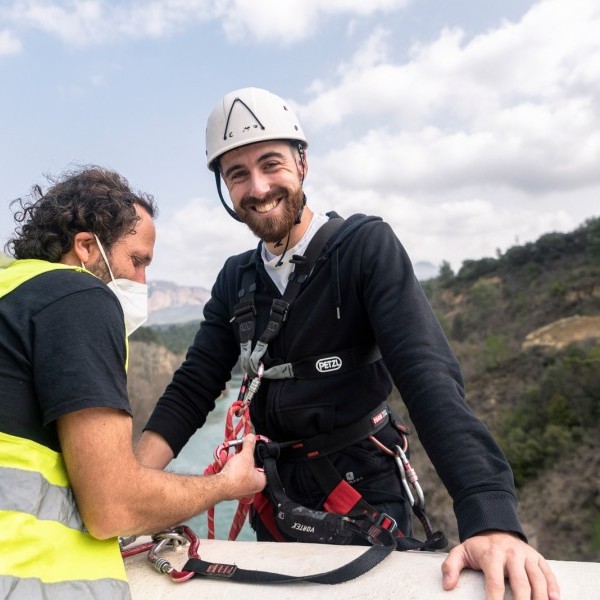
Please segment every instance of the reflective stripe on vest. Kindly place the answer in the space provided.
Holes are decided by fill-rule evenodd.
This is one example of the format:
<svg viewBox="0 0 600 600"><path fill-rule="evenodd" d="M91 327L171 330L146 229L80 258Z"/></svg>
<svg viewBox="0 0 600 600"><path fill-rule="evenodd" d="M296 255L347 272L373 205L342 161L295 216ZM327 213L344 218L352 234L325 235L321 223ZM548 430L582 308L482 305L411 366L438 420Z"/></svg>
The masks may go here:
<svg viewBox="0 0 600 600"><path fill-rule="evenodd" d="M77 599L81 598L125 600L131 598L117 539L97 540L86 531L72 493L62 455L34 441L0 432L0 598ZM65 265L33 260L14 261L7 269L0 269L0 299L31 278L54 269L74 268Z"/></svg>
<svg viewBox="0 0 600 600"><path fill-rule="evenodd" d="M0 432L0 537L0 589L21 587L21 581L34 589L43 585L61 583L55 590L65 591L72 587L73 593L85 597L81 590L87 589L90 597L103 598L96 590L96 581L101 590L108 586L123 590L109 598L129 598L125 570L116 539L98 540L86 532L74 500L61 454L35 442Z"/></svg>
<svg viewBox="0 0 600 600"><path fill-rule="evenodd" d="M50 600L109 600L129 597L127 583L109 579L93 581L93 590L84 588L80 585L75 585L70 582L63 582L46 584L34 579L19 579L0 575L0 598L7 600L39 599Z"/></svg>

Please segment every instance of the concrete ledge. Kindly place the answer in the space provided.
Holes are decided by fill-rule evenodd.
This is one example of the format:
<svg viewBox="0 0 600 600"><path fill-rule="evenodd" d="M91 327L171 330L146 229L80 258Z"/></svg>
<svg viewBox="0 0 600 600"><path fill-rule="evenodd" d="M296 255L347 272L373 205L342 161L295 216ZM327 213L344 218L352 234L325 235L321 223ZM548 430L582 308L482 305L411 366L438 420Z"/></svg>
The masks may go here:
<svg viewBox="0 0 600 600"><path fill-rule="evenodd" d="M173 582L170 577L157 573L147 561L147 553L134 556L125 559L133 600L196 600L200 598L231 600L232 595L247 600L313 600L321 595L329 600L338 598L347 600L371 598L375 600L485 600L482 574L478 572L469 571L462 574L457 590L445 593L441 587L441 566L446 553L406 552L394 552L371 571L356 579L334 586L305 583L259 585L238 583L215 579L199 578L180 583ZM284 544L260 542L233 542L218 540L201 540L199 554L206 561L235 564L241 568L263 570L298 575L318 573L339 567L364 552L365 547L306 544ZM600 597L600 563L549 561L560 583L562 600L589 600ZM187 559L187 548L176 550L169 549L160 554L176 568L180 569ZM504 597L508 600L513 600L509 590Z"/></svg>

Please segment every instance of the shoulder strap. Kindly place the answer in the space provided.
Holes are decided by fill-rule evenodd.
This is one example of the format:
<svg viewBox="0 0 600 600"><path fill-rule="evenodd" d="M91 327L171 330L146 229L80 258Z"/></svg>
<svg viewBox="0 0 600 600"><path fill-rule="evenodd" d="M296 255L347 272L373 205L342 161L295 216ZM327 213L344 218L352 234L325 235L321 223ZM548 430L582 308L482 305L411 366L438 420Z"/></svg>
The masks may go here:
<svg viewBox="0 0 600 600"><path fill-rule="evenodd" d="M246 271L242 277L242 286L238 294L242 299L234 308L234 320L238 323L241 349L241 359L244 370L252 376L256 375L262 358L266 352L269 343L278 335L293 302L300 292L303 285L310 276L324 247L331 237L343 224L344 219L340 217L333 217L320 227L311 240L303 256L293 255L292 260L296 266L290 277L282 298L275 298L272 303L269 320L254 349L250 350L255 331L256 310L254 304L254 292L257 286L249 281L251 270ZM264 375L268 377L268 370Z"/></svg>

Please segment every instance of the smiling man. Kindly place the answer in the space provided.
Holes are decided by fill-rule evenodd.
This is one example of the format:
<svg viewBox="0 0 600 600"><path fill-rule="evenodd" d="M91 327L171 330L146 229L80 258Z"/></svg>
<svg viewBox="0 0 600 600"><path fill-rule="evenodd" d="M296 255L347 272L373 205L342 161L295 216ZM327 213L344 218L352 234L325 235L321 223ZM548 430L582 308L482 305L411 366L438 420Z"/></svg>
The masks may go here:
<svg viewBox="0 0 600 600"><path fill-rule="evenodd" d="M445 589L455 588L460 571L467 567L484 570L488 600L504 598L504 576L509 578L515 598L558 599L558 583L542 556L527 544L519 521L511 468L485 426L472 413L465 402L461 370L416 278L407 254L391 228L378 217L312 213L302 189L308 171L307 142L298 120L285 101L264 89L246 88L226 94L208 118L206 138L208 168L214 172L219 196L229 214L249 227L261 240L256 249L227 259L205 308L205 318L184 362L156 407L137 450L142 463L162 468L205 421L238 359L247 375L260 385L249 408L256 432L280 443L278 471L285 494L293 501L311 509L343 515L341 521L357 526L351 543L362 543L384 525L396 538L399 550L412 533L411 503L398 469L405 440L402 425L391 415L385 401L396 384L424 447L453 498L462 543L452 550L443 567ZM289 541L295 537L282 528L278 500L271 484L267 495L255 498L252 523L259 540ZM226 185L233 208L222 198L221 181ZM313 526L296 524L290 529L308 531Z"/></svg>

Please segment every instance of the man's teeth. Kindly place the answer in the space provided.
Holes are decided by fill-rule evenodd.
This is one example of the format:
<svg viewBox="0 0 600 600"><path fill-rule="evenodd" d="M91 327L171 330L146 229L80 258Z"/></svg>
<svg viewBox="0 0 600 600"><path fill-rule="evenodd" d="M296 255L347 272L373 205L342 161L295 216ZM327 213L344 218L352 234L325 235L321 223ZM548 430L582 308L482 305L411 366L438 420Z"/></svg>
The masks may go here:
<svg viewBox="0 0 600 600"><path fill-rule="evenodd" d="M277 206L278 202L277 200L274 200L265 204L257 205L254 207L256 211L260 213L264 213L268 212L273 209Z"/></svg>

